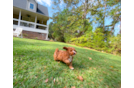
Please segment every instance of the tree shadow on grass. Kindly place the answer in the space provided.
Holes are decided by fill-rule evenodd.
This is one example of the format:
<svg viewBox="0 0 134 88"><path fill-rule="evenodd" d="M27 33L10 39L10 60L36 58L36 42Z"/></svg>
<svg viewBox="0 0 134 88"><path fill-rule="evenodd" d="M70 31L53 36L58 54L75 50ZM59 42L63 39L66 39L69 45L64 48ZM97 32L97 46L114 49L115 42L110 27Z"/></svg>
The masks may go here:
<svg viewBox="0 0 134 88"><path fill-rule="evenodd" d="M85 67L86 66L82 65L79 63L73 61L72 64L72 65L74 68L75 69L84 69ZM59 62L63 65L67 67L69 68L67 69L71 69L67 66L69 65L65 65L67 64L61 61L57 61L58 64Z"/></svg>

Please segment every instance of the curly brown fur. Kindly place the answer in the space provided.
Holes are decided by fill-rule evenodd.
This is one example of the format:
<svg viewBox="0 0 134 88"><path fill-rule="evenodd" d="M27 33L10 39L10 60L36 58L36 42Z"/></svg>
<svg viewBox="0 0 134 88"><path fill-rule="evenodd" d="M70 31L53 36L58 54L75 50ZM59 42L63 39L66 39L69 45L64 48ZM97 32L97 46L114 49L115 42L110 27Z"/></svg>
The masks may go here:
<svg viewBox="0 0 134 88"><path fill-rule="evenodd" d="M73 56L76 55L77 51L76 52L75 48L71 47L64 47L62 48L66 50L67 51L59 50L58 47L55 51L53 57L54 55L54 60L57 61L61 61L65 63L69 66L70 69L74 69L73 65L72 67Z"/></svg>

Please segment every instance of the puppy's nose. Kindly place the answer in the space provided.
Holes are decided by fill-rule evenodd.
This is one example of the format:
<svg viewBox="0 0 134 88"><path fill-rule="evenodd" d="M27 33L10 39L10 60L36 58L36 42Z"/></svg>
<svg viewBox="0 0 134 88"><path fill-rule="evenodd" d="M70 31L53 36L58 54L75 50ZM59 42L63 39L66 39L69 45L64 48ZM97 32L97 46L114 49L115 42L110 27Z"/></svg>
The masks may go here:
<svg viewBox="0 0 134 88"><path fill-rule="evenodd" d="M74 55L76 54L75 52Z"/></svg>

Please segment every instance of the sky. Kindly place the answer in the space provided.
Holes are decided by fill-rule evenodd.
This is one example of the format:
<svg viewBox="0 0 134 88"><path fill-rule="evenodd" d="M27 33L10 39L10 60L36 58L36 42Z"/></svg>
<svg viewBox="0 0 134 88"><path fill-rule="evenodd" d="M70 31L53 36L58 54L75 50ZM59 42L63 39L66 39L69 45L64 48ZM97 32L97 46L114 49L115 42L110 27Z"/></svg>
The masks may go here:
<svg viewBox="0 0 134 88"><path fill-rule="evenodd" d="M37 4L40 4L47 7L48 9L49 17L52 17L54 12L56 12L51 8L53 7L53 3L52 0L35 0L39 3ZM114 35L117 35L119 33L120 29L120 23L117 23L115 26L115 30ZM109 25L112 21L112 19L110 18L106 18L106 22L105 25ZM62 2L58 4L61 6L59 7L64 7L64 3ZM52 22L52 19L49 19L47 23L47 25L51 24L49 23ZM95 29L95 24L93 28Z"/></svg>

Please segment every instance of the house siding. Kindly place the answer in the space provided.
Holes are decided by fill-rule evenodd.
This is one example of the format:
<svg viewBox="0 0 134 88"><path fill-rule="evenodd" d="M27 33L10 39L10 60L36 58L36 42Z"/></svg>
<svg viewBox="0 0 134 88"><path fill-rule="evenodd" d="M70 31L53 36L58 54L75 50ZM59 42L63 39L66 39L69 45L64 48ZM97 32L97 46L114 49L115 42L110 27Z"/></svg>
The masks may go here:
<svg viewBox="0 0 134 88"><path fill-rule="evenodd" d="M24 9L26 9L27 5L27 0L13 0L13 6Z"/></svg>
<svg viewBox="0 0 134 88"><path fill-rule="evenodd" d="M48 16L49 18L48 10L49 9L45 6L39 4L34 0L13 0L13 6L26 10L31 11L33 11L28 9L29 4L28 6L29 2L31 2L35 3L36 7L35 11L33 12L39 13L45 16Z"/></svg>
<svg viewBox="0 0 134 88"><path fill-rule="evenodd" d="M43 6L39 4L37 6L37 13L44 14L45 16L49 16L47 7Z"/></svg>

